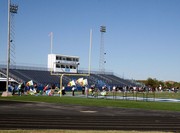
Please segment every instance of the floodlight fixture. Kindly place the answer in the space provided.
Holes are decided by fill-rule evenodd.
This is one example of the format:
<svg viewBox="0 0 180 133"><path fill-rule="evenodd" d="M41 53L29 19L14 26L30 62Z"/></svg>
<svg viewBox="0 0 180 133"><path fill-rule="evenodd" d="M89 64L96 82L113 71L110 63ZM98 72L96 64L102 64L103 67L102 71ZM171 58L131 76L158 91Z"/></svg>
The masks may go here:
<svg viewBox="0 0 180 133"><path fill-rule="evenodd" d="M100 28L100 32L106 32L106 26L101 26Z"/></svg>
<svg viewBox="0 0 180 133"><path fill-rule="evenodd" d="M17 15L18 5L13 4L11 5L10 6L10 12L12 13L16 13Z"/></svg>

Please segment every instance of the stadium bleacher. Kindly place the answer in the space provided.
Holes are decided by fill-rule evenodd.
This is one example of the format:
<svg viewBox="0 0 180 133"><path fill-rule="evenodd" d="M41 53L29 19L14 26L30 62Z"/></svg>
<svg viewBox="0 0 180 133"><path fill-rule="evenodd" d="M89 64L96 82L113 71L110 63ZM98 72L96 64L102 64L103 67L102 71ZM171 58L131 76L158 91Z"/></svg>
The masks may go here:
<svg viewBox="0 0 180 133"><path fill-rule="evenodd" d="M60 76L55 75L51 75L51 74L49 71L45 70L33 70L15 69L10 69L10 71L9 72L11 77L18 82L26 82L30 80L32 80L37 83L40 84L44 85L49 84L59 84L60 82ZM131 82L130 80L126 80L116 76L112 74L99 74L93 73L89 75L91 76L63 76L63 85L67 85L69 81L78 79L79 78L87 78L89 86L90 85L94 84L98 87L102 87L103 85L110 86L112 86L111 87L115 85L118 86L136 86L136 84ZM5 73L6 72L5 68L1 68L0 71L1 73Z"/></svg>

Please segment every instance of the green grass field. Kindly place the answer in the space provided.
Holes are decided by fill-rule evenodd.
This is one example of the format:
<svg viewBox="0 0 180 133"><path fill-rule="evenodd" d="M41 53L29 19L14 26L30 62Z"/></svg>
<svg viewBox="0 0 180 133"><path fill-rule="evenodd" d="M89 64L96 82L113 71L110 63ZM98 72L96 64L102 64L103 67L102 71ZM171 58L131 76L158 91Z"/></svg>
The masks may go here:
<svg viewBox="0 0 180 133"><path fill-rule="evenodd" d="M70 104L86 106L106 107L113 107L128 108L132 108L150 110L157 110L176 111L180 111L180 103L170 102L151 102L137 101L123 100L119 100L101 99L84 98L65 96L60 97L58 96L35 96L28 95L24 96L20 96L4 97L0 97L0 100L11 100L22 101L41 102L53 103L66 104Z"/></svg>

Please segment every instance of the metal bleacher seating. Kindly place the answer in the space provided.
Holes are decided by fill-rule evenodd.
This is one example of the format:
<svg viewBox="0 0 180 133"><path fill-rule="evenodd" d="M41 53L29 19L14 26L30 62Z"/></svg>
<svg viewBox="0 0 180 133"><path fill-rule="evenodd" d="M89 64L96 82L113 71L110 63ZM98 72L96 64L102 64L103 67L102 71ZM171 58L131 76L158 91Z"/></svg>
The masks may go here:
<svg viewBox="0 0 180 133"><path fill-rule="evenodd" d="M51 83L49 84L56 83L54 84L59 83L59 77L57 76L53 76L49 74L51 73L47 71L33 70L26 70L14 69L10 69L10 73L11 73L22 79L22 81L26 82L30 80L32 80L37 83L44 84Z"/></svg>
<svg viewBox="0 0 180 133"><path fill-rule="evenodd" d="M137 86L128 80L123 79L114 75L108 75L104 74L100 76L102 76L106 77L106 78L111 80L112 81L111 85L125 86Z"/></svg>
<svg viewBox="0 0 180 133"><path fill-rule="evenodd" d="M28 82L26 81L32 80L37 83L40 84L46 85L47 84L59 84L60 82L60 76L56 75L51 75L49 71L45 70L33 70L15 69L10 69L10 76L12 77L19 82ZM112 74L97 74L93 73L89 75L91 76L77 76L79 75L73 76L68 76L64 75L63 78L63 85L67 85L69 81L74 80L72 79L76 80L83 77L84 79L87 78L88 80L88 84L90 85L94 84L98 86L99 87L103 85L104 84L111 87L115 85L118 86L135 86L135 84L134 84L128 80L123 79L116 76ZM5 69L4 72L6 72Z"/></svg>

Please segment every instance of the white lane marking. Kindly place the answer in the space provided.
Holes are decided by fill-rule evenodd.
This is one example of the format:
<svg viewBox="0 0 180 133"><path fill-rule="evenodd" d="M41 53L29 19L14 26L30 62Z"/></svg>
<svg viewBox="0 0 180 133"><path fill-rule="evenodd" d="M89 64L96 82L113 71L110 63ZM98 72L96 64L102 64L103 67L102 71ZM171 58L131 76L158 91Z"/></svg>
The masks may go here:
<svg viewBox="0 0 180 133"><path fill-rule="evenodd" d="M80 111L80 112L85 113L96 113L97 111L85 110L84 111Z"/></svg>

